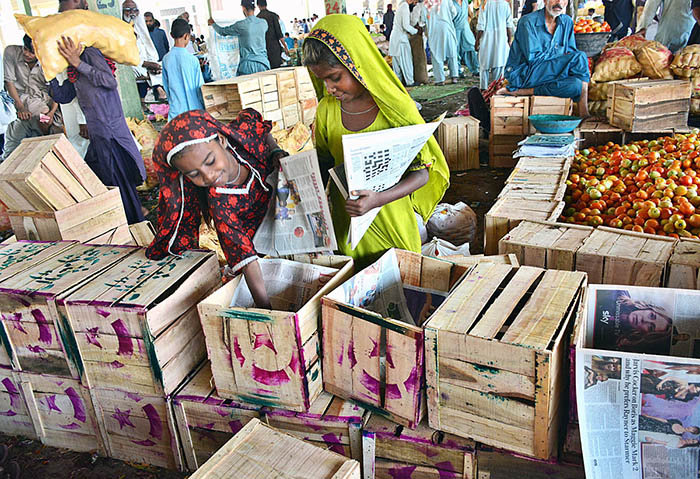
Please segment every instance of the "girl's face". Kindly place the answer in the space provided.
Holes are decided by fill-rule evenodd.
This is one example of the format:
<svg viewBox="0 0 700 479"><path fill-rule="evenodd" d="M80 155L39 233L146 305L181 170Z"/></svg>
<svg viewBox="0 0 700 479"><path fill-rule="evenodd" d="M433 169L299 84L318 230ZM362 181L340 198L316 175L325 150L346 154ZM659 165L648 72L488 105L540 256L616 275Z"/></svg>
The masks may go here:
<svg viewBox="0 0 700 479"><path fill-rule="evenodd" d="M367 91L361 83L342 65L335 66L331 66L326 63L322 63L309 66L310 70L322 81L323 81L328 92L341 102L350 102L363 96Z"/></svg>
<svg viewBox="0 0 700 479"><path fill-rule="evenodd" d="M231 180L236 173L231 156L225 149L225 138L220 134L218 139L203 143L194 144L186 148L172 160L172 166L177 169L194 184L199 187L221 187Z"/></svg>

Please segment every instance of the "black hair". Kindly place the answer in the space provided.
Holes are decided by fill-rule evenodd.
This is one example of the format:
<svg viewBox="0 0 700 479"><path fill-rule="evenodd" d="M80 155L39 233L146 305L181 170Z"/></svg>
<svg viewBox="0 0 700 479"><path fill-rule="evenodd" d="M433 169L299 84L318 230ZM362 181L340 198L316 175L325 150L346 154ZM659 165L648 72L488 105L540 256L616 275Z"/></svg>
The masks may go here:
<svg viewBox="0 0 700 479"><path fill-rule="evenodd" d="M145 17L150 17L155 19L155 18L152 12L146 12L142 15Z"/></svg>
<svg viewBox="0 0 700 479"><path fill-rule="evenodd" d="M213 223L209 207L208 192L208 188L204 187L195 187L195 195L200 208L201 215L205 222L210 228L213 227ZM180 158L181 158L186 151L190 149L193 145L189 145L184 148L172 156L170 162L171 165Z"/></svg>
<svg viewBox="0 0 700 479"><path fill-rule="evenodd" d="M255 9L255 5L253 1L254 0L241 0L241 5L245 10L250 11L254 11Z"/></svg>
<svg viewBox="0 0 700 479"><path fill-rule="evenodd" d="M156 28L160 28L161 24L159 21L160 20L154 19L154 24Z"/></svg>
<svg viewBox="0 0 700 479"><path fill-rule="evenodd" d="M29 35L25 34L23 38L23 44L24 48L33 53L34 53L34 49L31 37Z"/></svg>
<svg viewBox="0 0 700 479"><path fill-rule="evenodd" d="M191 30L190 25L183 19L179 18L174 20L171 26L171 36L175 39L181 38L190 33Z"/></svg>
<svg viewBox="0 0 700 479"><path fill-rule="evenodd" d="M267 7L267 0L257 0L257 5L260 7Z"/></svg>
<svg viewBox="0 0 700 479"><path fill-rule="evenodd" d="M290 35L287 31L285 34L286 37L289 37Z"/></svg>
<svg viewBox="0 0 700 479"><path fill-rule="evenodd" d="M304 42L302 47L303 57L303 64L306 66L311 66L325 63L330 67L335 67L343 65L327 46L322 42L314 38L307 38Z"/></svg>

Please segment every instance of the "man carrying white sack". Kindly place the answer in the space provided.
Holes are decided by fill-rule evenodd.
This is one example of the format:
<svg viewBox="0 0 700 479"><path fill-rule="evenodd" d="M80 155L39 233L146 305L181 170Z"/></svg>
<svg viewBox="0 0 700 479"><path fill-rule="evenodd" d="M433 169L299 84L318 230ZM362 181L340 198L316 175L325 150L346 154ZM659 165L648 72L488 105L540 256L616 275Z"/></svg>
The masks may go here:
<svg viewBox="0 0 700 479"><path fill-rule="evenodd" d="M133 24L137 39L137 45L142 62L141 66L137 66L133 67L140 96L143 101L150 85L154 91L154 96L156 100L166 100L166 95L162 87L162 68L158 61L158 53L152 40L145 21L136 4L133 0L122 0L122 7L123 21Z"/></svg>

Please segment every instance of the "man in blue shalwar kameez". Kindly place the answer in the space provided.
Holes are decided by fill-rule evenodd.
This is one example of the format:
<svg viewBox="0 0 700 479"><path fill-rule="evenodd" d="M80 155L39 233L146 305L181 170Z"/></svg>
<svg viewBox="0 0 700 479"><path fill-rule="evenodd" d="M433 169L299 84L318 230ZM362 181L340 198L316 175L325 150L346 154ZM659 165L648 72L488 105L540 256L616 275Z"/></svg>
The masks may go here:
<svg viewBox="0 0 700 479"><path fill-rule="evenodd" d="M588 117L588 83L590 79L587 55L576 48L573 30L573 20L565 12L569 0L546 0L545 8L524 16L518 23L514 41L511 46L505 70L505 77L508 82L507 87L498 91L497 94L554 96L564 98L571 98L578 103L580 117Z"/></svg>

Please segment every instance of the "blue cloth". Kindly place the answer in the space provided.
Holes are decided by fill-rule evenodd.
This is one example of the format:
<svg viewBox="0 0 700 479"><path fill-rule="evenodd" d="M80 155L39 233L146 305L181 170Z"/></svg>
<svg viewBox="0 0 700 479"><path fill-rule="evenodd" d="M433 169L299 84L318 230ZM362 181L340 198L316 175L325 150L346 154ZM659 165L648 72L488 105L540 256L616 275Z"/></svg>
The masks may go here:
<svg viewBox="0 0 700 479"><path fill-rule="evenodd" d="M252 15L227 27L222 27L216 24L213 25L214 29L218 34L226 36L236 36L239 38L240 58L237 75L243 75L256 73L268 70L270 69L270 64L268 59L265 34L268 28L268 24L266 20Z"/></svg>
<svg viewBox="0 0 700 479"><path fill-rule="evenodd" d="M163 57L167 54L170 49L169 43L166 35L165 31L160 28L156 28L152 31L149 31L149 34L156 49L158 53L158 61L162 61Z"/></svg>
<svg viewBox="0 0 700 479"><path fill-rule="evenodd" d="M290 37L285 37L285 39L284 39L288 49L290 50L294 48L294 39Z"/></svg>
<svg viewBox="0 0 700 479"><path fill-rule="evenodd" d="M204 83L198 59L184 48L174 47L164 58L162 67L163 86L167 94L170 106L168 120L172 120L176 116L187 111L196 110L205 110L201 92L201 87Z"/></svg>
<svg viewBox="0 0 700 479"><path fill-rule="evenodd" d="M508 81L508 90L513 91L519 89L535 88L535 95L546 95L579 100L582 82L590 82L587 56L576 48L573 30L573 20L567 15L563 14L557 17L557 24L554 34L550 34L545 25L545 10L541 9L525 16L518 23L515 35L506 64L505 77Z"/></svg>
<svg viewBox="0 0 700 479"><path fill-rule="evenodd" d="M463 0L461 7L456 0L452 0L456 11L456 15L453 20L456 34L459 60L463 63L472 74L477 74L479 71L479 65L476 51L475 50L475 38L469 24L469 0Z"/></svg>

